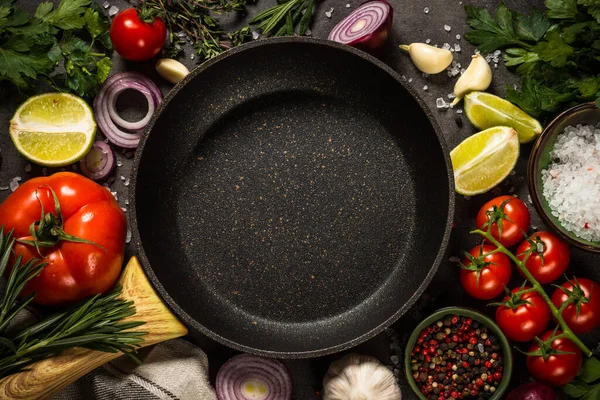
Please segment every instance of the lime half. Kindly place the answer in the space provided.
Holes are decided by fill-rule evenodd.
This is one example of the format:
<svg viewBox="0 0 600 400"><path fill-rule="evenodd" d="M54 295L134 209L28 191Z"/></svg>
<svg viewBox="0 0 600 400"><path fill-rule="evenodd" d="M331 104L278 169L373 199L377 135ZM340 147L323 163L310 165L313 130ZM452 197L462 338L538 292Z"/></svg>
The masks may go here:
<svg viewBox="0 0 600 400"><path fill-rule="evenodd" d="M454 172L456 191L464 195L474 195L484 193L492 189L508 176L515 166L519 155L520 146L517 132L509 127L495 127L480 132L466 139L450 152L451 160Z"/></svg>
<svg viewBox="0 0 600 400"><path fill-rule="evenodd" d="M514 128L518 133L520 143L526 143L531 141L541 134L543 128L538 121L510 102L499 97L485 92L473 92L465 96L464 102L465 114L472 124L477 128L481 130L497 126L506 126Z"/></svg>
<svg viewBox="0 0 600 400"><path fill-rule="evenodd" d="M81 159L90 149L94 141L96 129L96 125L91 108L84 100L74 95L63 93L48 93L29 98L18 108L10 122L10 136L17 149L24 157L37 164L51 167L68 165Z"/></svg>

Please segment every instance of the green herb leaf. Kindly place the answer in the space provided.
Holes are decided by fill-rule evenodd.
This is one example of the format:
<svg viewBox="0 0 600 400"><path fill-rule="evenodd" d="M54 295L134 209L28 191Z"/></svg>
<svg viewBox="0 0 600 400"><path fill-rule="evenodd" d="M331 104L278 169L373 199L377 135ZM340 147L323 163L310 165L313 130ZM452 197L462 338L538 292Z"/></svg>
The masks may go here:
<svg viewBox="0 0 600 400"><path fill-rule="evenodd" d="M314 0L309 0L308 6L307 7L300 21L299 31L299 35L305 35L309 28L310 22L312 17L312 13L314 5Z"/></svg>
<svg viewBox="0 0 600 400"><path fill-rule="evenodd" d="M600 83L597 78L593 77L589 77L581 82L579 86L579 90L582 97L586 99L590 99L595 98L597 94L600 90Z"/></svg>
<svg viewBox="0 0 600 400"><path fill-rule="evenodd" d="M515 32L520 39L527 41L536 42L540 40L551 26L549 19L545 16L543 12L539 10L532 10L528 16L518 14L514 16L515 20Z"/></svg>
<svg viewBox="0 0 600 400"><path fill-rule="evenodd" d="M550 63L554 67L561 67L566 65L568 59L574 54L574 48L565 42L564 42L558 31L551 31L546 36L546 41L540 42L534 47L534 51L538 54L539 58Z"/></svg>
<svg viewBox="0 0 600 400"><path fill-rule="evenodd" d="M106 26L103 19L100 16L98 11L94 11L94 10L90 8L86 10L84 16L85 22L85 26L91 37L95 39L106 31Z"/></svg>
<svg viewBox="0 0 600 400"><path fill-rule="evenodd" d="M577 14L577 0L546 0L545 5L548 9L547 14L550 18L561 19L570 19L574 18Z"/></svg>
<svg viewBox="0 0 600 400"><path fill-rule="evenodd" d="M66 30L79 29L83 27L85 23L84 13L85 13L92 0L61 0L57 8L46 15L41 19L59 28Z"/></svg>
<svg viewBox="0 0 600 400"><path fill-rule="evenodd" d="M583 6L588 7L587 11L589 15L596 19L597 22L600 23L600 1L598 0L578 0L578 4Z"/></svg>
<svg viewBox="0 0 600 400"><path fill-rule="evenodd" d="M506 66L514 66L519 65L525 63L534 63L539 60L537 53L528 51L524 49L520 48L509 48L505 50L504 57L504 62Z"/></svg>
<svg viewBox="0 0 600 400"><path fill-rule="evenodd" d="M53 10L54 6L54 4L50 2L44 2L40 3L35 13L35 18L41 19L45 17Z"/></svg>
<svg viewBox="0 0 600 400"><path fill-rule="evenodd" d="M589 392L589 386L585 383L580 381L574 380L569 383L561 388L564 393L570 397L575 398L580 398Z"/></svg>
<svg viewBox="0 0 600 400"><path fill-rule="evenodd" d="M600 362L597 358L593 357L586 357L579 372L577 377L581 380L586 383L591 383L597 380L600 380Z"/></svg>

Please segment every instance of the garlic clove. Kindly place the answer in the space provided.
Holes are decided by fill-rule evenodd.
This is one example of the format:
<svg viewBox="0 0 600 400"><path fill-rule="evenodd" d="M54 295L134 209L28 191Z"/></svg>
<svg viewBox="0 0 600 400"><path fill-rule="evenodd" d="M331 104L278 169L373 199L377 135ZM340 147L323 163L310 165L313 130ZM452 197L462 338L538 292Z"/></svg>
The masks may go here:
<svg viewBox="0 0 600 400"><path fill-rule="evenodd" d="M166 80L173 84L176 84L184 78L188 73L189 75L189 70L180 62L173 59L163 58L158 60L155 66L158 73Z"/></svg>
<svg viewBox="0 0 600 400"><path fill-rule="evenodd" d="M393 373L376 358L369 356L354 354L348 354L340 359L332 363L323 381L323 400L401 400L401 393Z"/></svg>
<svg viewBox="0 0 600 400"><path fill-rule="evenodd" d="M474 91L485 91L490 86L492 79L492 71L487 61L479 54L475 54L472 58L471 62L466 70L457 81L454 87L454 92L455 98L451 105L454 106L467 94Z"/></svg>
<svg viewBox="0 0 600 400"><path fill-rule="evenodd" d="M430 74L436 74L445 70L453 61L453 54L448 50L442 49L423 43L413 43L409 45L401 45L400 48L408 53L412 61L417 68L423 72Z"/></svg>

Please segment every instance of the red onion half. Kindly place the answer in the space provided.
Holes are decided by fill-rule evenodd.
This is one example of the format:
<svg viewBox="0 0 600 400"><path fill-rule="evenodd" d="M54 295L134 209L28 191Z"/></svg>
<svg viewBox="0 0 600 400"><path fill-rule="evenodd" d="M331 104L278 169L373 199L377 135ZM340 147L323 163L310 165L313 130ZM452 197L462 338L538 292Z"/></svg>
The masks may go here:
<svg viewBox="0 0 600 400"><path fill-rule="evenodd" d="M292 380L288 371L282 363L277 360L245 354L241 354L232 358L225 363L217 373L215 388L218 400L290 400L292 395Z"/></svg>
<svg viewBox="0 0 600 400"><path fill-rule="evenodd" d="M125 148L136 148L143 133L143 130L148 123L157 106L161 103L163 98L159 88L148 78L141 73L129 71L115 74L107 79L99 93L94 100L93 106L97 124L99 129L103 132L107 139L116 145ZM120 116L116 110L116 102L119 95L127 89L132 89L141 93L148 100L148 111L145 117L139 121L133 122L126 121Z"/></svg>
<svg viewBox="0 0 600 400"><path fill-rule="evenodd" d="M545 385L537 383L527 383L518 387L509 393L505 400L557 400L558 398L555 391L551 388Z"/></svg>
<svg viewBox="0 0 600 400"><path fill-rule="evenodd" d="M114 153L111 147L103 141L96 141L88 153L80 162L80 169L85 176L96 181L101 181L109 177L115 169L116 161Z"/></svg>
<svg viewBox="0 0 600 400"><path fill-rule="evenodd" d="M334 41L353 46L368 52L374 51L384 43L388 36L391 29L393 17L393 8L386 0L372 0L364 3L337 24L329 34L328 39Z"/></svg>

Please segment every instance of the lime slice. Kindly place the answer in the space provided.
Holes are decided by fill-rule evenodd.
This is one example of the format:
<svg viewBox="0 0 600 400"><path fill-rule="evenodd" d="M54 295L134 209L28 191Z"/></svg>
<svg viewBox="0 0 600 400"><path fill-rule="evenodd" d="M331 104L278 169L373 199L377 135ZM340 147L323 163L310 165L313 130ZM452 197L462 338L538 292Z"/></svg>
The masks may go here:
<svg viewBox="0 0 600 400"><path fill-rule="evenodd" d="M450 152L451 160L454 172L456 191L464 195L474 195L484 193L493 188L508 176L515 166L519 155L520 146L517 132L509 127L495 127L480 132L466 139Z"/></svg>
<svg viewBox="0 0 600 400"><path fill-rule="evenodd" d="M29 98L17 109L10 123L10 136L17 149L24 157L37 164L51 167L68 165L81 159L91 148L95 137L96 125L91 108L84 100L74 95L63 93L48 93Z"/></svg>
<svg viewBox="0 0 600 400"><path fill-rule="evenodd" d="M466 116L475 127L481 130L497 126L506 126L514 128L518 133L520 143L527 143L539 136L543 129L541 125L538 121L510 102L499 97L485 92L473 92L465 96L464 105Z"/></svg>

